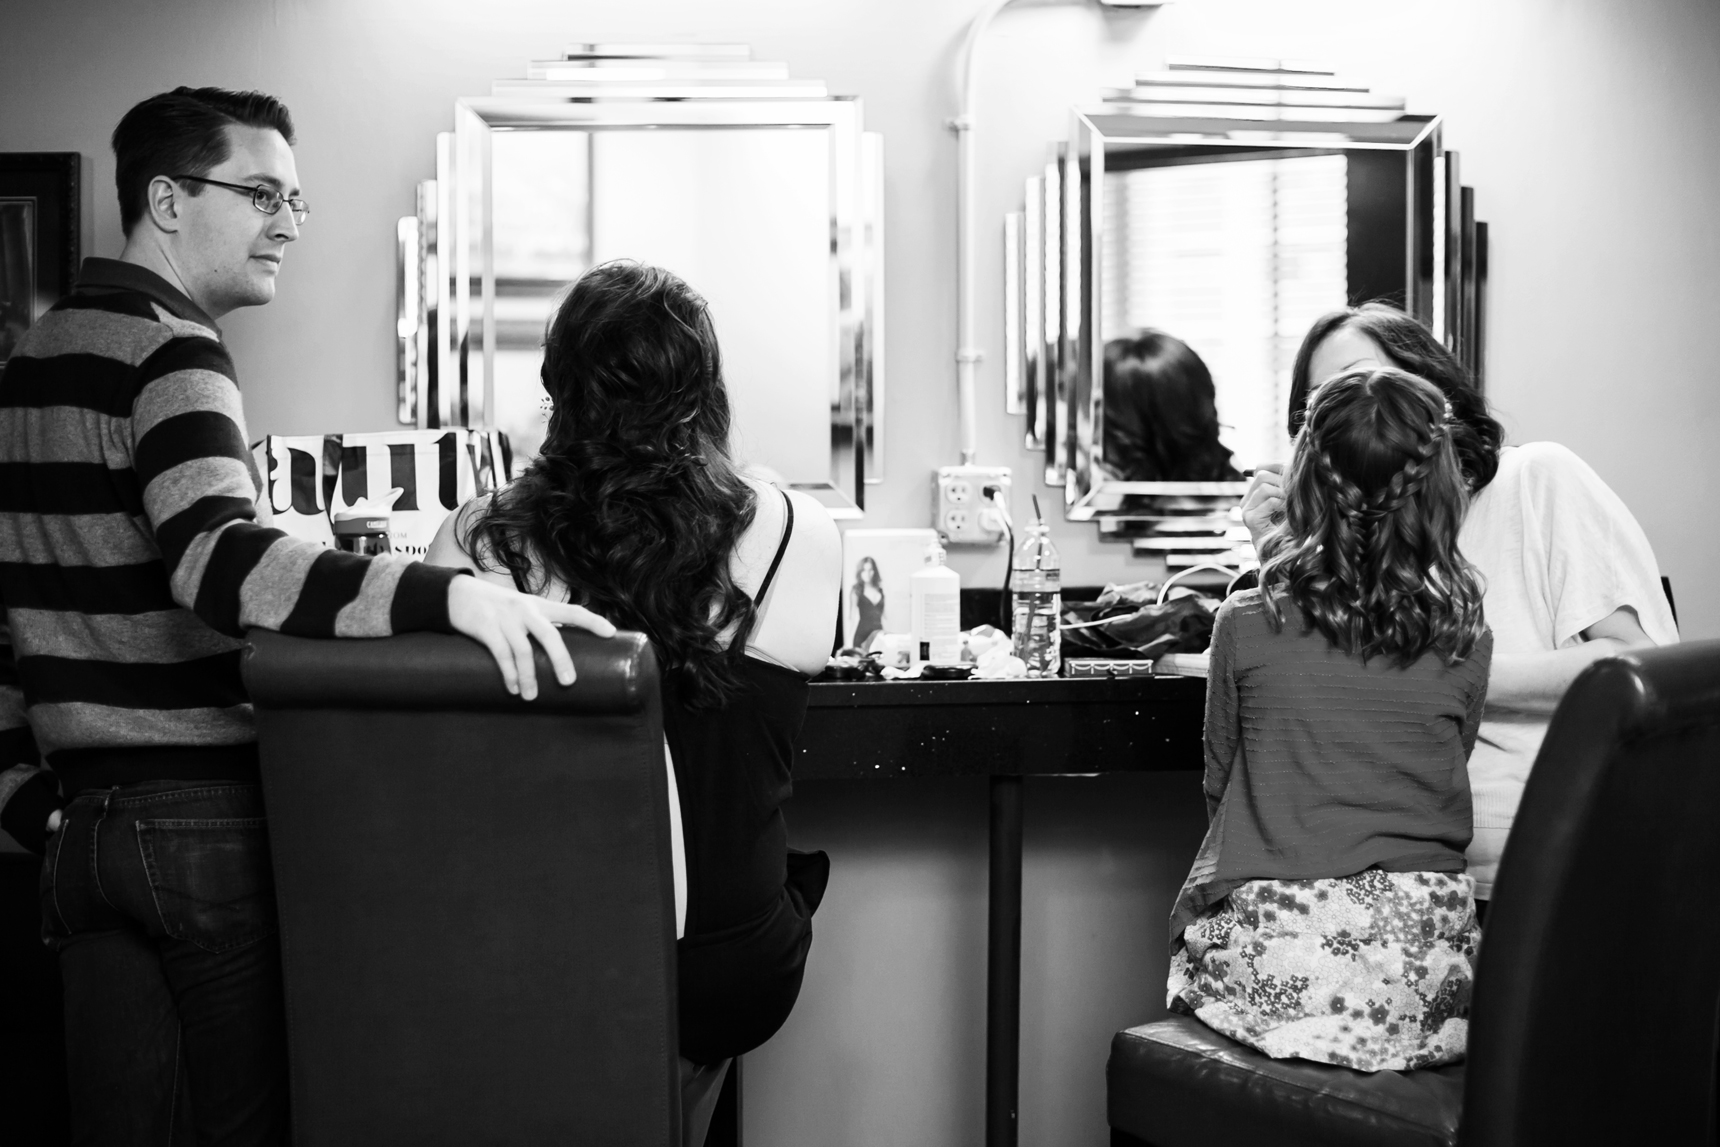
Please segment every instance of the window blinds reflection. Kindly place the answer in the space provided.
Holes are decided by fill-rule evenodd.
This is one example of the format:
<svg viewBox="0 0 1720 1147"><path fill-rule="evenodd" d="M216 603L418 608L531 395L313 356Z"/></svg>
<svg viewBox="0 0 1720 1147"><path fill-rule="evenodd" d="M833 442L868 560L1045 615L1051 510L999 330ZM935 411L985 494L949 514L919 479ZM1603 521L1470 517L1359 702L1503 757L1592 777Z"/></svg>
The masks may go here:
<svg viewBox="0 0 1720 1147"><path fill-rule="evenodd" d="M1143 327L1157 328L1184 340L1204 359L1214 377L1223 443L1234 451L1238 467L1284 458L1289 450L1283 426L1291 366L1301 338L1315 318L1346 303L1347 165L1344 154L1167 165L1105 174L1106 247L1102 264L1103 290L1102 338L1107 341Z"/></svg>

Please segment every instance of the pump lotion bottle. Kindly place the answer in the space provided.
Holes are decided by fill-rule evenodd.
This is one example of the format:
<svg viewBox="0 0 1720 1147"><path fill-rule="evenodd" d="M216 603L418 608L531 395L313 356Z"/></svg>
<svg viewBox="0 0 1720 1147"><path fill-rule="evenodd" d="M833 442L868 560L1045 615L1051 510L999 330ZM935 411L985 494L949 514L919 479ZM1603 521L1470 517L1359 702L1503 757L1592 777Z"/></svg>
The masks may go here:
<svg viewBox="0 0 1720 1147"><path fill-rule="evenodd" d="M946 553L935 539L926 550L924 566L910 576L910 625L915 663L954 664L960 662L960 576L944 564Z"/></svg>

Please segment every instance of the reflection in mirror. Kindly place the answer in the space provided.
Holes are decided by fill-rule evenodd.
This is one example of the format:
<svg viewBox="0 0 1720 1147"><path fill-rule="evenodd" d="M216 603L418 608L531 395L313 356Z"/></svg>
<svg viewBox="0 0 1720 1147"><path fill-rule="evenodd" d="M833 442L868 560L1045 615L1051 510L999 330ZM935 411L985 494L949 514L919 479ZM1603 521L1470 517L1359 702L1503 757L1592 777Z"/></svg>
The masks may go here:
<svg viewBox="0 0 1720 1147"><path fill-rule="evenodd" d="M1433 217L1438 118L1417 115L1358 124L1272 125L1272 131L1238 130L1237 122L1166 119L1108 110L1077 115L1072 167L1080 172L1066 208L1064 275L1079 276L1087 296L1065 306L1065 340L1074 349L1068 400L1066 514L1073 519L1130 519L1140 525L1106 531L1145 537L1166 528L1160 520L1195 512L1213 518L1234 505L1242 492L1241 470L1286 459L1289 445L1283 426L1291 366L1302 336L1315 318L1352 300L1387 299L1429 319L1439 263ZM1130 353L1124 340L1139 341L1147 331L1166 346L1186 345L1183 370L1153 369L1163 351ZM1143 446L1154 441L1162 447L1148 469ZM1227 551L1226 538L1214 536L1205 554ZM1136 549L1161 549L1161 542L1143 540ZM1175 552L1192 556L1181 536Z"/></svg>
<svg viewBox="0 0 1720 1147"><path fill-rule="evenodd" d="M522 461L541 450L547 419L539 377L545 328L567 286L596 263L628 258L670 269L707 299L724 358L736 458L820 499L836 518L861 517L866 483L882 479L882 185L880 140L862 129L860 101L826 94L821 82L786 79L785 65L750 63L745 45L576 45L560 60L534 62L528 80L497 81L494 95L457 100L454 131L437 136L437 178L420 186L415 245L401 229L400 417L428 427L466 425L504 429Z"/></svg>
<svg viewBox="0 0 1720 1147"><path fill-rule="evenodd" d="M1235 511L1249 468L1287 459L1286 409L1292 364L1306 330L1322 314L1359 301L1387 300L1425 323L1481 375L1487 231L1473 219L1473 194L1459 183L1456 156L1443 150L1439 116L1406 113L1400 98L1379 96L1305 64L1177 60L1096 107L1074 109L1070 139L1055 146L1042 177L1028 180L1024 197L1020 289L1013 294L1024 348L1012 401L1025 409L1027 445L1045 450L1045 483L1064 490L1066 518L1099 521L1101 535L1184 568L1215 557L1237 562L1252 557ZM1042 221L1041 248L1026 241L1029 220Z"/></svg>
<svg viewBox="0 0 1720 1147"><path fill-rule="evenodd" d="M1223 442L1214 382L1205 361L1185 342L1160 330L1141 328L1105 343L1103 370L1104 434L1103 466L1110 475L1127 482L1186 482L1233 481L1242 477L1232 462L1235 451Z"/></svg>
<svg viewBox="0 0 1720 1147"><path fill-rule="evenodd" d="M1300 339L1315 318L1346 303L1346 158L1342 153L1194 163L1186 161L1105 171L1102 310L1104 432L1100 464L1109 476L1125 481L1176 482L1238 480L1238 467L1283 460L1289 447L1283 421L1289 373Z"/></svg>
<svg viewBox="0 0 1720 1147"><path fill-rule="evenodd" d="M495 426L508 434L518 466L536 456L545 436L547 411L539 376L546 325L565 287L592 265L591 134L572 132L497 133L492 141L493 223L496 346L494 380Z"/></svg>
<svg viewBox="0 0 1720 1147"><path fill-rule="evenodd" d="M811 391L807 382L829 376L834 353L828 263L830 142L823 132L736 129L633 132L532 131L496 132L491 143L496 307L494 424L509 433L517 458L530 459L542 443L545 415L539 382L544 328L565 287L589 266L621 257L662 266L691 284L710 304L734 412L734 449L738 461L762 463L793 484L830 480L829 412L839 395Z"/></svg>

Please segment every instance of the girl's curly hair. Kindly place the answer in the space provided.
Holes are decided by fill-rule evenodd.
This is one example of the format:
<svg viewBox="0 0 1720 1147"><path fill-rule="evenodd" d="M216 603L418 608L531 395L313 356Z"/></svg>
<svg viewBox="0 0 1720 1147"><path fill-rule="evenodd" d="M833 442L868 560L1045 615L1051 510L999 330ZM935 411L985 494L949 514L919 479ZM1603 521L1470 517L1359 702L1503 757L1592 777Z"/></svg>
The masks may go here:
<svg viewBox="0 0 1720 1147"><path fill-rule="evenodd" d="M541 379L553 405L543 450L516 481L497 493L465 526L465 548L483 566L504 568L533 593L558 578L579 602L623 627L643 630L653 641L665 671L680 673L695 704L719 705L739 687L738 663L755 620L753 601L736 586L729 572L730 553L756 513L754 492L738 475L729 454L730 408L715 334L705 300L669 271L627 260L594 266L577 280L548 325Z"/></svg>
<svg viewBox="0 0 1720 1147"><path fill-rule="evenodd" d="M1337 648L1365 658L1383 654L1406 666L1431 649L1453 664L1469 656L1484 627L1480 578L1458 550L1457 539L1469 496L1455 450L1444 398L1433 385L1401 370L1348 373L1323 384L1315 391L1285 479L1285 519L1262 543L1261 595L1274 628L1282 625L1279 595L1288 596Z"/></svg>

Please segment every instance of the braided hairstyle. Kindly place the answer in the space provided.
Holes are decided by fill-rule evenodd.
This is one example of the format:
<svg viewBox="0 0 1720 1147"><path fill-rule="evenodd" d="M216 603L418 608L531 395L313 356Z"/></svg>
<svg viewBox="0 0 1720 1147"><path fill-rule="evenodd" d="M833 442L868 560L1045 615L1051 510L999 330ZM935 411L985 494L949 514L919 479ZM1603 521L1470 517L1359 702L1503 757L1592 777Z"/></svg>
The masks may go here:
<svg viewBox="0 0 1720 1147"><path fill-rule="evenodd" d="M1285 476L1285 519L1262 544L1261 596L1274 629L1282 625L1280 596L1287 596L1334 646L1365 659L1382 654L1405 666L1432 650L1453 664L1469 656L1484 627L1479 576L1458 551L1457 537L1467 505L1466 483L1453 446L1448 407L1437 387L1395 368L1341 375L1319 387L1308 407L1307 421Z"/></svg>
<svg viewBox="0 0 1720 1147"><path fill-rule="evenodd" d="M524 473L468 519L463 541L480 566L505 569L532 592L542 592L552 576L570 589L574 599L624 627L648 634L666 671L680 675L695 706L719 706L740 687L739 666L755 616L753 603L729 575L730 552L755 516L755 494L736 472L729 452L730 410L715 333L705 300L666 269L617 260L594 267L577 280L547 327L541 379L552 405L544 447Z"/></svg>

